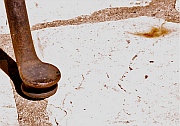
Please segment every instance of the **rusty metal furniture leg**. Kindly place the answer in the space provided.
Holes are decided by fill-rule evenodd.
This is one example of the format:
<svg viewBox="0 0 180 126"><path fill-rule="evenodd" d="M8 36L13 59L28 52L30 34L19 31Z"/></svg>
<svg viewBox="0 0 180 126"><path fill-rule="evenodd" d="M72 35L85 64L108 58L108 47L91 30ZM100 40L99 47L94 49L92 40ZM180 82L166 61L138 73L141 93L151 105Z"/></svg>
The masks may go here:
<svg viewBox="0 0 180 126"><path fill-rule="evenodd" d="M56 92L57 88L57 83L60 79L61 75L60 72L57 67L54 66L50 64L42 62L37 56L35 50L33 43L29 24L27 12L25 2L25 0L4 0L5 5L6 9L11 36L14 50L17 63L20 76L23 82L22 86L21 87L23 93L29 97L38 99L45 98L46 98L52 95Z"/></svg>

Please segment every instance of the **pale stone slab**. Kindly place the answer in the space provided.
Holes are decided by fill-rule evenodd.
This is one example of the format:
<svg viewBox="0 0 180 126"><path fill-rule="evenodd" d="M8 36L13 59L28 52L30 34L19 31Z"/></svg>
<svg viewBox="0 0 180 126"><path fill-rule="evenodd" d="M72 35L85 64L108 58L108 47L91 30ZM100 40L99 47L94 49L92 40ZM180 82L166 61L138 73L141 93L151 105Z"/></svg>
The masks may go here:
<svg viewBox="0 0 180 126"><path fill-rule="evenodd" d="M40 57L43 61L49 62L57 66L62 73L62 78L59 83L59 88L57 93L48 99L48 104L47 109L49 113L50 122L54 125L71 126L75 125L80 126L90 126L94 125L101 126L140 126L138 125L151 126L167 125L176 126L179 122L179 99L178 94L179 78L179 46L177 46L179 42L179 24L166 22L163 26L171 31L169 34L155 38L147 38L130 34L130 33L145 32L150 31L152 27L161 27L165 20L147 17L138 17L140 18L129 19L118 21L113 21L91 24L84 24L76 26L65 26L54 28L49 28L37 31L33 31L33 38L37 52Z"/></svg>

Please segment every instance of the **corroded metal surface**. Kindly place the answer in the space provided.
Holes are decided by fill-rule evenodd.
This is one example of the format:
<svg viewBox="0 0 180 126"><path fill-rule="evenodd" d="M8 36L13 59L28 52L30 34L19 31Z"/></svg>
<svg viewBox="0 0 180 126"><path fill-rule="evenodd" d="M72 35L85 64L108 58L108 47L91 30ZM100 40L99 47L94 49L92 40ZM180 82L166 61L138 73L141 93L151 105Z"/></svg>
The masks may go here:
<svg viewBox="0 0 180 126"><path fill-rule="evenodd" d="M27 12L25 4L25 0L4 0L8 19L11 36L14 50L17 63L19 72L21 78L24 83L22 85L22 90L24 94L32 98L44 98L48 97L52 95L56 92L57 88L57 83L60 79L61 75L60 72L57 67L47 63L43 63L37 56L34 47L31 34L28 18Z"/></svg>

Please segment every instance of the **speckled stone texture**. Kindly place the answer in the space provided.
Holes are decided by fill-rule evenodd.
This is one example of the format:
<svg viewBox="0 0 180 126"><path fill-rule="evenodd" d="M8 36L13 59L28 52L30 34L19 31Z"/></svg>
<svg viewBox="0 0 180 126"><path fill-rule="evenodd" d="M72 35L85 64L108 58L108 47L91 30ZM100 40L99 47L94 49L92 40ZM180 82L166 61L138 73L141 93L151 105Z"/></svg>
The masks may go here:
<svg viewBox="0 0 180 126"><path fill-rule="evenodd" d="M74 0L73 2L57 1L59 2L36 0L26 0L35 49L38 55L43 61L51 63L58 67L62 73L62 77L59 83L58 92L53 96L47 99L39 101L28 100L20 96L14 89L14 85L5 72L4 65L7 61L0 60L1 66L0 77L1 89L4 99L12 99L8 101L3 100L0 110L4 110L3 104L9 103L13 108L6 108L12 115L6 114L1 111L5 118L0 123L3 126L7 123L6 119L13 118L9 123L12 124L18 120L21 126L31 125L36 126L110 126L158 126L162 125L167 126L177 126L179 122L179 40L179 1L173 0L123 0L120 2L116 0L109 2L87 0L85 3L80 0ZM3 1L1 0L0 9L3 8L0 12L0 48L6 53L15 61L14 55L4 10ZM164 28L169 32L162 32ZM147 38L147 34L153 35Z"/></svg>

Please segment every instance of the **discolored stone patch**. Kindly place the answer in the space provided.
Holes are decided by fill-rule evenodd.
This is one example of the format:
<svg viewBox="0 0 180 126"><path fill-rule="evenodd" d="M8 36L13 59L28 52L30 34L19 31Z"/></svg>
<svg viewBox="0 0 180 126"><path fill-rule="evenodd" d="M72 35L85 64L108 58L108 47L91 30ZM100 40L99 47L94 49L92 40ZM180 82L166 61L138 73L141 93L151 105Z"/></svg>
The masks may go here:
<svg viewBox="0 0 180 126"><path fill-rule="evenodd" d="M171 31L171 30L168 29L162 26L158 27L152 27L149 32L140 33L140 32L135 33L131 33L131 34L139 36L142 36L148 38L156 38L162 36L164 36L172 32Z"/></svg>

